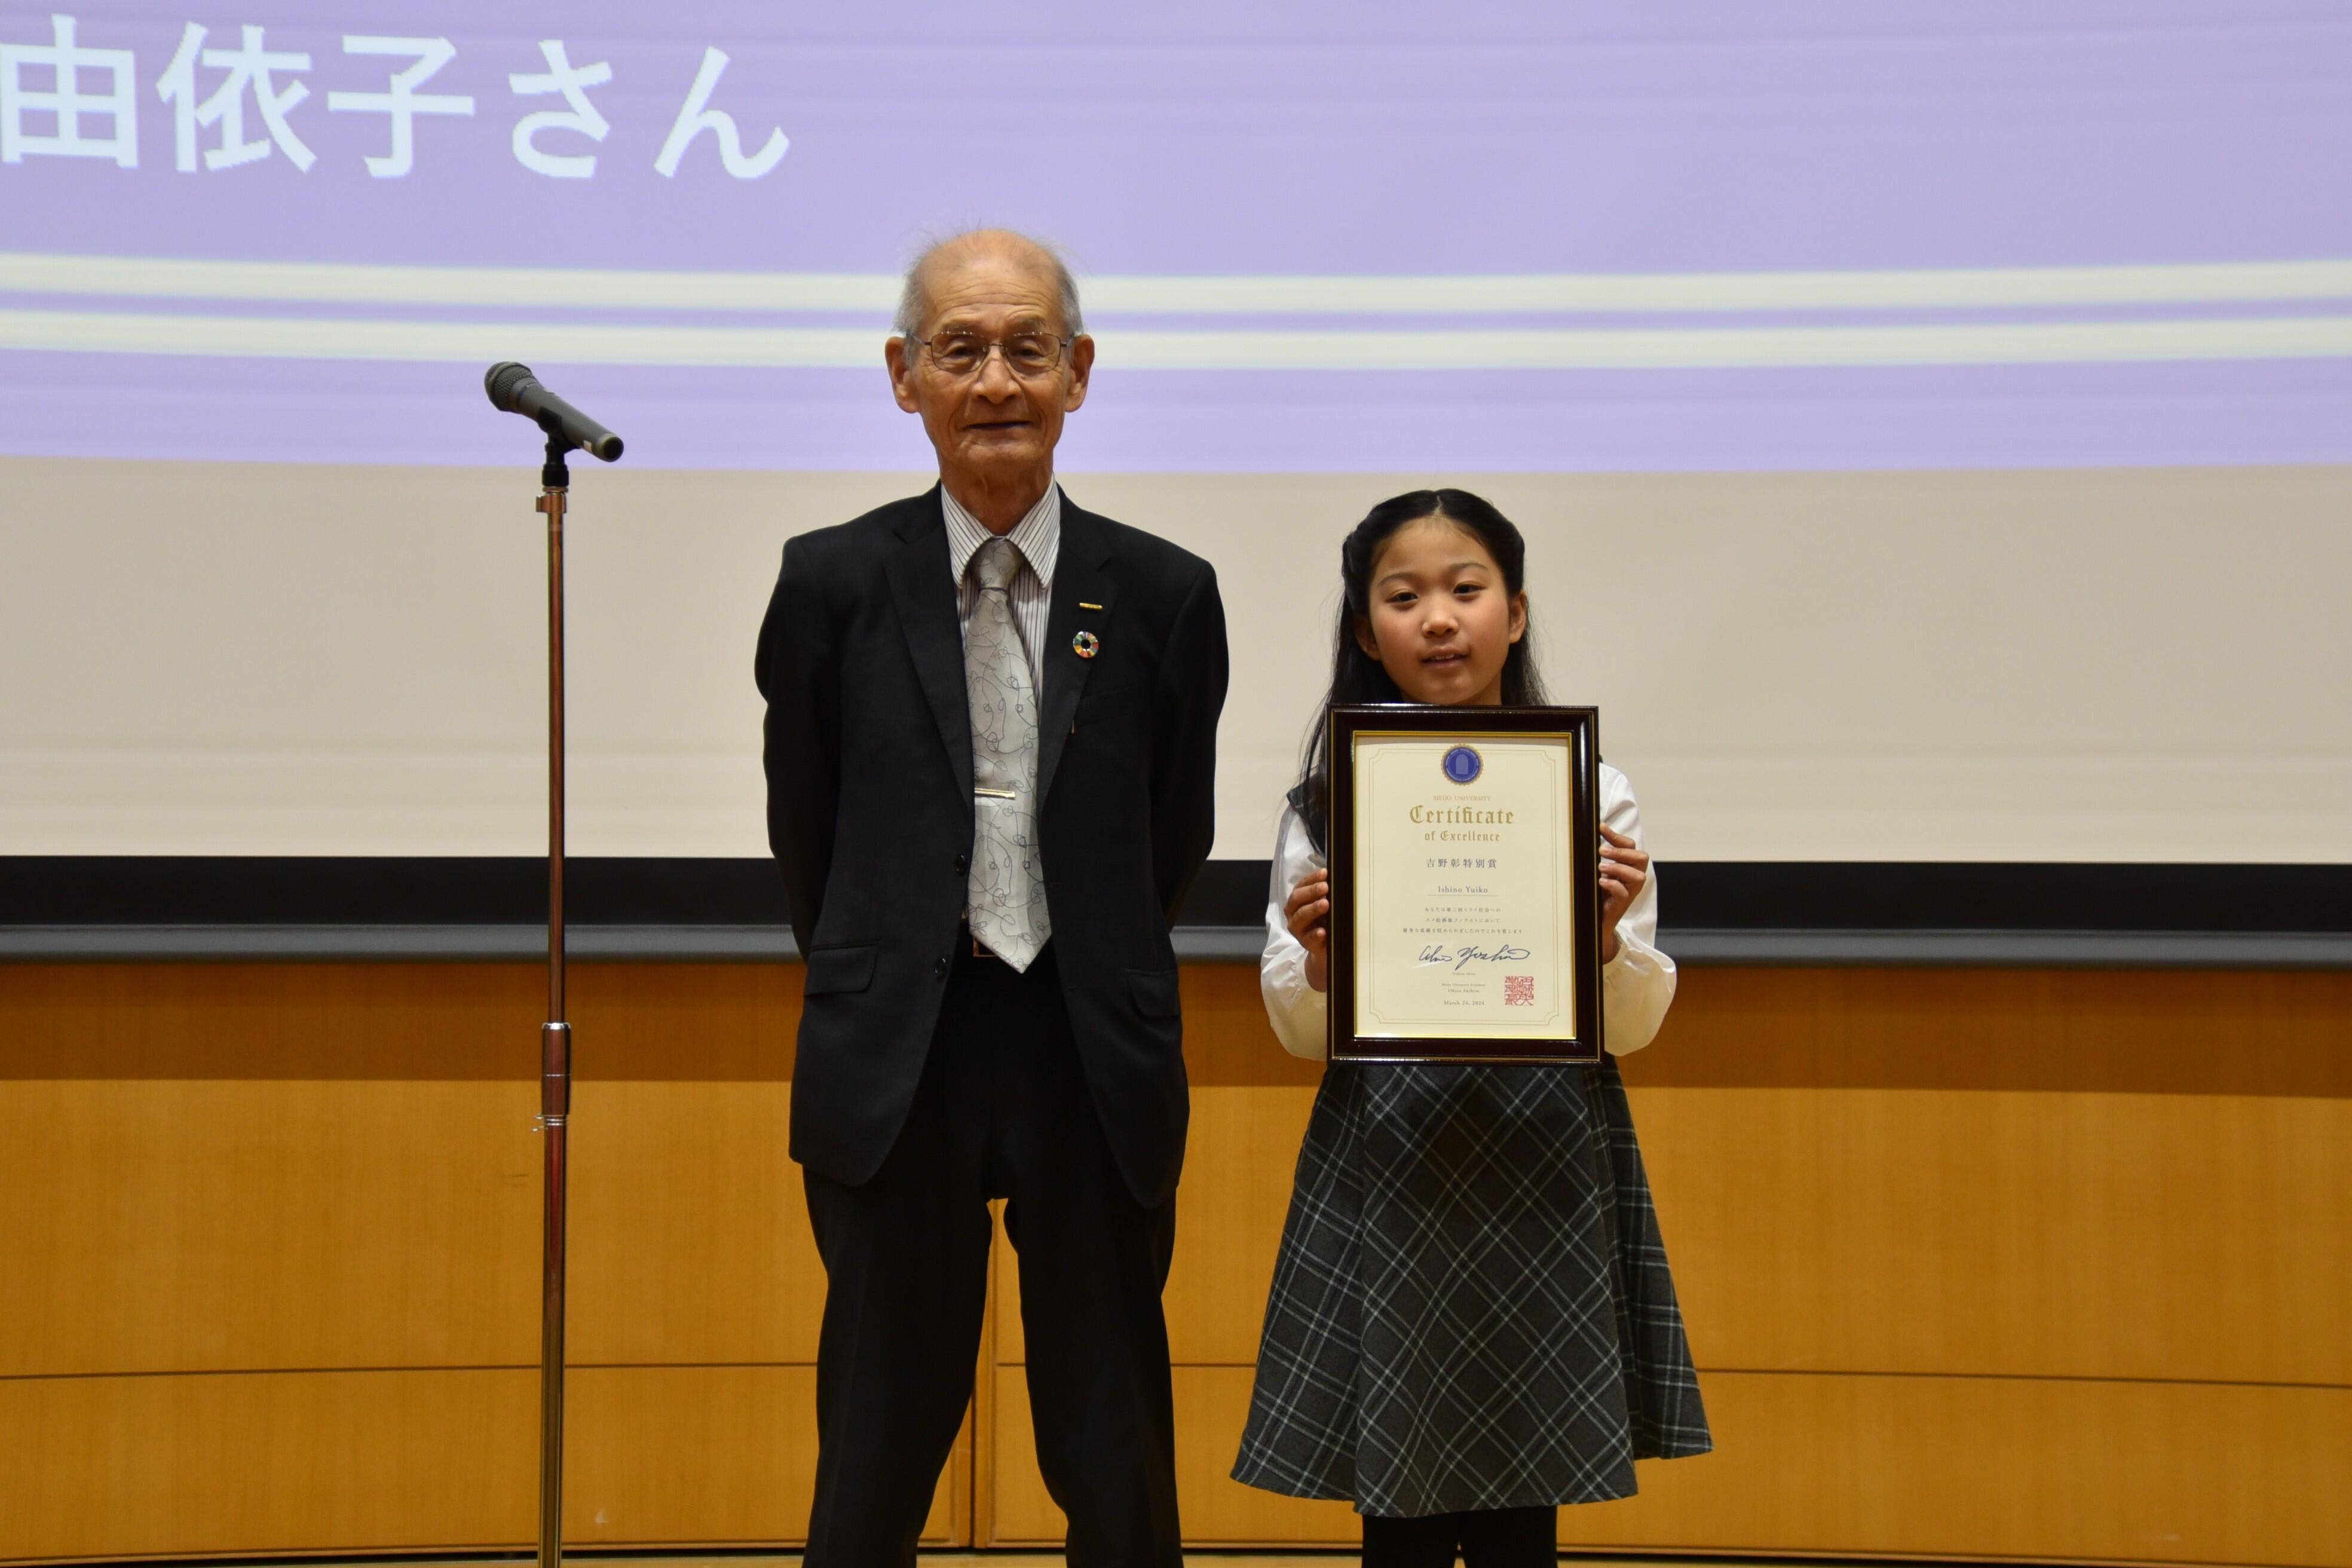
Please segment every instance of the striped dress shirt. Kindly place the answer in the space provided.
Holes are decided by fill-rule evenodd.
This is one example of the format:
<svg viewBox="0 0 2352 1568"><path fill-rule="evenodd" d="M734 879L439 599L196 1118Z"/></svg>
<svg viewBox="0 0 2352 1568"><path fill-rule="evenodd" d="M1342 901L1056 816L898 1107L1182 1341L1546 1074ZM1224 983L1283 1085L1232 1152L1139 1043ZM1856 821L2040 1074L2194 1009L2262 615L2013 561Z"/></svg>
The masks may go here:
<svg viewBox="0 0 2352 1568"><path fill-rule="evenodd" d="M1050 606L1052 578L1058 552L1061 498L1057 483L1050 482L1043 497L1007 535L1024 563L1008 594L1012 614L1030 666L1034 690L1042 703L1045 640ZM945 519L950 567L959 592L959 626L968 646L971 616L980 589L968 570L972 557L992 534L942 486L940 492Z"/></svg>

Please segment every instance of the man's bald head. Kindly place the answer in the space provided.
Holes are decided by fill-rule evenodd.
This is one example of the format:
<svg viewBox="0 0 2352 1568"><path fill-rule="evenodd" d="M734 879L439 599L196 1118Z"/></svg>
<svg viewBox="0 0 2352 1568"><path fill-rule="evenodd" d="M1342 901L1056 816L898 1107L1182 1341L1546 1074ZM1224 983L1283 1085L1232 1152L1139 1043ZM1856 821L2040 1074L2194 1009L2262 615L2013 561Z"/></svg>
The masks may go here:
<svg viewBox="0 0 2352 1568"><path fill-rule="evenodd" d="M1043 496L1052 481L1054 452L1066 415L1083 405L1095 353L1094 339L1084 335L1075 285L1067 269L1050 249L1025 237L1002 230L976 230L931 245L909 269L895 331L883 347L895 398L903 410L920 415L949 492L992 531L1007 531Z"/></svg>
<svg viewBox="0 0 2352 1568"><path fill-rule="evenodd" d="M1076 283L1072 274L1057 254L1043 243L1013 230L982 227L939 240L923 250L908 268L893 328L894 335L911 338L921 331L932 300L934 281L966 263L982 260L1034 268L1045 290L1059 302L1063 335L1075 338L1085 331Z"/></svg>

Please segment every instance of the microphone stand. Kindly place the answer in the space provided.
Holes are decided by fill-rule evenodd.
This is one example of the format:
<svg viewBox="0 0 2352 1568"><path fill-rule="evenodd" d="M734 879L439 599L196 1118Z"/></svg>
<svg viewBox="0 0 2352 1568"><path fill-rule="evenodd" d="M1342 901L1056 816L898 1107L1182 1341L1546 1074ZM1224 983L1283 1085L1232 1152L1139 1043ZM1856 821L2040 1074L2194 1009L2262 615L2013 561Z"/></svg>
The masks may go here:
<svg viewBox="0 0 2352 1568"><path fill-rule="evenodd" d="M566 1278L567 1141L571 1088L571 1027L565 1017L565 947L563 899L565 793L565 742L562 531L569 487L568 449L555 415L542 416L547 438L537 510L546 515L548 556L549 794L548 1017L541 1028L541 1107L535 1127L544 1137L539 1568L561 1568Z"/></svg>

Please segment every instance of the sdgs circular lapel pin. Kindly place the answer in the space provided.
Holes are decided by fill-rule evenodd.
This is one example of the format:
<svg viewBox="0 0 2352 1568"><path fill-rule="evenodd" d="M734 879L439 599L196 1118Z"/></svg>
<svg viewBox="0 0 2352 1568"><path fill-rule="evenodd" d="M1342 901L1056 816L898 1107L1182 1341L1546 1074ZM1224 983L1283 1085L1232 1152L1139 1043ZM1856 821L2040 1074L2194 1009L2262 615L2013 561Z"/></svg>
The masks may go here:
<svg viewBox="0 0 2352 1568"><path fill-rule="evenodd" d="M1091 631L1081 630L1076 633L1073 639L1073 649L1079 658L1091 659L1098 653L1100 646L1099 638Z"/></svg>

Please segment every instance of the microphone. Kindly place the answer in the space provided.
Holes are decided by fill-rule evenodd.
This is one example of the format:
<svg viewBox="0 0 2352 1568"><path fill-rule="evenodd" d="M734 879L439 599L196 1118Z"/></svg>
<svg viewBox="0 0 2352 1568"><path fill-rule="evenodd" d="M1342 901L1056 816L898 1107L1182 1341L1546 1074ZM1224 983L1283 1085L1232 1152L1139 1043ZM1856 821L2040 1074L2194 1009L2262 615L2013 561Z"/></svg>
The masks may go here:
<svg viewBox="0 0 2352 1568"><path fill-rule="evenodd" d="M488 399L496 408L533 419L548 435L556 436L607 463L621 458L624 447L622 438L541 384L528 366L515 362L502 362L488 368L484 380Z"/></svg>

